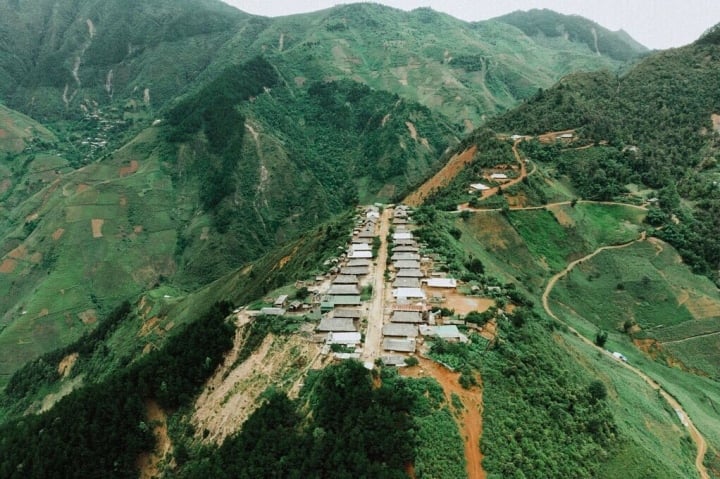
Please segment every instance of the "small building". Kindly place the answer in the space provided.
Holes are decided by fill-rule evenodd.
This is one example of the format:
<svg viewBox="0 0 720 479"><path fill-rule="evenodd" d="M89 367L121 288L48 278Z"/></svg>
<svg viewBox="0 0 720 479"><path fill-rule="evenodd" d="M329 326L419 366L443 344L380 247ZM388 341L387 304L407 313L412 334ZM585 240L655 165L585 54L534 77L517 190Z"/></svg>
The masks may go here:
<svg viewBox="0 0 720 479"><path fill-rule="evenodd" d="M333 280L333 284L359 284L359 280L357 276L355 275L339 275Z"/></svg>
<svg viewBox="0 0 720 479"><path fill-rule="evenodd" d="M327 343L328 345L337 344L344 345L350 347L354 347L361 343L361 333L357 332L328 332Z"/></svg>
<svg viewBox="0 0 720 479"><path fill-rule="evenodd" d="M370 259L354 258L348 261L346 265L348 267L369 267L371 263Z"/></svg>
<svg viewBox="0 0 720 479"><path fill-rule="evenodd" d="M418 247L418 243L413 239L407 239L405 240L393 240L393 249L404 246L409 246L417 248Z"/></svg>
<svg viewBox="0 0 720 479"><path fill-rule="evenodd" d="M371 245L367 243L361 243L357 244L352 244L350 249L353 251L371 251L372 249Z"/></svg>
<svg viewBox="0 0 720 479"><path fill-rule="evenodd" d="M344 267L340 269L340 274L345 275L350 275L363 276L369 274L369 266L355 266L351 267L347 266L349 267Z"/></svg>
<svg viewBox="0 0 720 479"><path fill-rule="evenodd" d="M365 229L365 230L360 231L360 233L358 233L357 238L361 238L371 239L376 236L374 233L374 231Z"/></svg>
<svg viewBox="0 0 720 479"><path fill-rule="evenodd" d="M372 242L372 237L368 238L360 238L356 237L351 240L351 244L355 245L360 244L371 244Z"/></svg>
<svg viewBox="0 0 720 479"><path fill-rule="evenodd" d="M319 332L355 332L356 329L351 318L337 318L333 317L329 318L325 317L327 318L322 318L319 324L316 329Z"/></svg>
<svg viewBox="0 0 720 479"><path fill-rule="evenodd" d="M419 261L420 259L420 255L416 253L406 252L394 252L391 258L392 261L409 260L415 261Z"/></svg>
<svg viewBox="0 0 720 479"><path fill-rule="evenodd" d="M563 133L558 136L558 138L563 139L564 139L568 140L573 138L573 134L571 133Z"/></svg>
<svg viewBox="0 0 720 479"><path fill-rule="evenodd" d="M415 325L407 323L390 323L383 326L382 333L384 337L393 337L414 338L418 336L418 327Z"/></svg>
<svg viewBox="0 0 720 479"><path fill-rule="evenodd" d="M422 278L424 277L424 275L420 269L401 269L397 271L396 277L401 278L403 277Z"/></svg>
<svg viewBox="0 0 720 479"><path fill-rule="evenodd" d="M393 288L420 288L421 286L420 279L416 278L412 278L408 277L409 278L396 278L393 284Z"/></svg>
<svg viewBox="0 0 720 479"><path fill-rule="evenodd" d="M349 255L348 257L352 259L371 259L372 257L372 251L368 250L360 250L362 251L353 250Z"/></svg>
<svg viewBox="0 0 720 479"><path fill-rule="evenodd" d="M397 352L401 352L414 353L416 348L416 341L413 339L403 339L385 338L382 344L383 350Z"/></svg>
<svg viewBox="0 0 720 479"><path fill-rule="evenodd" d="M289 295L285 294L277 297L273 304L275 307L282 308L286 306L288 300L288 296Z"/></svg>
<svg viewBox="0 0 720 479"><path fill-rule="evenodd" d="M468 342L468 338L460 332L456 325L431 326L421 325L420 328L420 333L424 336L440 338L452 342Z"/></svg>
<svg viewBox="0 0 720 479"><path fill-rule="evenodd" d="M420 263L419 261L411 260L399 260L393 262L393 266L397 269L420 269Z"/></svg>
<svg viewBox="0 0 720 479"><path fill-rule="evenodd" d="M469 185L472 190L479 191L483 191L488 190L491 188L490 187L482 183L474 183Z"/></svg>
<svg viewBox="0 0 720 479"><path fill-rule="evenodd" d="M428 287L433 288L457 288L457 280L453 278L430 278L425 280Z"/></svg>
<svg viewBox="0 0 720 479"><path fill-rule="evenodd" d="M343 306L357 306L362 303L361 299L359 295L334 295L330 297L334 307Z"/></svg>
<svg viewBox="0 0 720 479"><path fill-rule="evenodd" d="M410 232L397 232L393 234L393 240L413 240L414 238L413 234Z"/></svg>
<svg viewBox="0 0 720 479"><path fill-rule="evenodd" d="M362 314L361 310L353 308L336 308L333 312L333 317L337 318L341 318L360 319Z"/></svg>
<svg viewBox="0 0 720 479"><path fill-rule="evenodd" d="M385 355L380 358L384 366L388 366L403 367L407 365L406 360L406 356L396 355Z"/></svg>
<svg viewBox="0 0 720 479"><path fill-rule="evenodd" d="M286 312L287 311L283 308L273 307L265 307L260 310L260 314L262 315L269 316L283 316Z"/></svg>
<svg viewBox="0 0 720 479"><path fill-rule="evenodd" d="M425 293L419 288L397 288L393 290L392 294L394 298L420 299L425 299L426 297Z"/></svg>
<svg viewBox="0 0 720 479"><path fill-rule="evenodd" d="M422 316L421 312L417 311L401 311L397 310L393 312L390 321L393 323L404 323L417 324L422 322Z"/></svg>
<svg viewBox="0 0 720 479"><path fill-rule="evenodd" d="M508 178L508 176L506 174L502 173L494 173L490 175L490 178L494 180L507 180Z"/></svg>
<svg viewBox="0 0 720 479"><path fill-rule="evenodd" d="M403 245L401 246L394 246L393 248L393 252L396 253L418 253L420 249L416 246L407 246Z"/></svg>
<svg viewBox="0 0 720 479"><path fill-rule="evenodd" d="M395 218L392 220L392 224L395 225L406 225L408 224L408 220L405 218Z"/></svg>
<svg viewBox="0 0 720 479"><path fill-rule="evenodd" d="M360 293L358 286L353 284L336 284L332 283L327 293L328 294L334 296L339 296L348 295L352 296L359 295Z"/></svg>

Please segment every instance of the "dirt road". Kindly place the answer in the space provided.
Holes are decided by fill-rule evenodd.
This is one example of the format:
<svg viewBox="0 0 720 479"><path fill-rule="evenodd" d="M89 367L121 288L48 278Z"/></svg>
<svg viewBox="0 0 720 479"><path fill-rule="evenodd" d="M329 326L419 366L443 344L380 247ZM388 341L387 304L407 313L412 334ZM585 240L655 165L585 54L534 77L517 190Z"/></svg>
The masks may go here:
<svg viewBox="0 0 720 479"><path fill-rule="evenodd" d="M652 389L656 390L673 409L681 419L682 423L688 430L697 447L697 453L695 461L695 466L701 479L710 479L703 462L704 457L707 451L707 444L704 438L697 429L686 412L675 398L670 395L658 382L651 378L638 368L620 360L619 364L633 372L643 379ZM542 297L542 304L547 314L556 320L563 323L568 327L569 331L579 337L582 341L604 353L603 349L594 344L591 340L583 336L575 329L557 317L549 306L549 296L558 280L566 276L576 265L593 257L605 250L625 248L639 241L645 241L645 233L639 239L623 244L602 247L587 255L568 264L566 268L552 277L548 283Z"/></svg>
<svg viewBox="0 0 720 479"><path fill-rule="evenodd" d="M467 478L472 479L486 479L486 473L482 468L482 454L480 450L480 440L482 433L482 389L464 389L459 383L459 373L453 372L429 359L419 358L420 363L419 367L401 369L401 374L412 377L419 377L428 376L434 378L442 387L448 404L452 404L452 394L458 395L464 407L459 416L454 416L461 436L463 438L466 461Z"/></svg>
<svg viewBox="0 0 720 479"><path fill-rule="evenodd" d="M635 209L643 211L647 211L647 207L628 203L606 201L584 200L578 200L576 204L594 204L614 206L621 206ZM511 212L512 211L541 210L557 206L571 205L572 201L561 201L563 202L548 203L544 205L537 206L515 207L510 207ZM497 212L502 210L502 208L474 208L470 207L466 204L460 204L458 208L457 212L463 211L478 212Z"/></svg>
<svg viewBox="0 0 720 479"><path fill-rule="evenodd" d="M372 362L379 357L381 351L382 335L382 330L384 322L386 298L385 277L385 273L387 266L388 245L387 241L393 209L386 207L381 216L377 233L380 238L381 243L376 260L372 285L373 287L373 293L369 307L368 316L368 322L365 337L365 342L361 359L366 362Z"/></svg>

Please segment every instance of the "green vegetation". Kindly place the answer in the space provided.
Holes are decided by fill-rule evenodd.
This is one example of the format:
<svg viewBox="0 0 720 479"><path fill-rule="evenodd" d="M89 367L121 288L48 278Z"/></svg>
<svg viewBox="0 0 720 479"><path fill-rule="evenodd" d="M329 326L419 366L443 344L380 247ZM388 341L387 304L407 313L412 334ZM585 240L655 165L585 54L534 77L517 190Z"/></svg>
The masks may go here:
<svg viewBox="0 0 720 479"><path fill-rule="evenodd" d="M194 324L173 336L161 350L148 354L123 371L102 382L92 384L71 393L60 401L51 411L12 420L0 426L0 476L9 478L58 476L67 477L137 477L136 462L139 453L153 449L153 438L150 426L146 422L144 401L155 400L162 408L171 409L188 405L232 345L232 327L224 321L229 311L228 304L218 304Z"/></svg>
<svg viewBox="0 0 720 479"><path fill-rule="evenodd" d="M407 382L395 375L382 375L380 388L373 388L371 374L360 362L346 361L336 365L330 366L308 380L300 400L293 402L280 393L272 393L260 408L248 419L239 433L225 440L220 448L200 451L183 466L180 477L255 478L281 475L285 477L358 477L405 478L404 467L413 461L416 442L414 437L412 412L418 395Z"/></svg>

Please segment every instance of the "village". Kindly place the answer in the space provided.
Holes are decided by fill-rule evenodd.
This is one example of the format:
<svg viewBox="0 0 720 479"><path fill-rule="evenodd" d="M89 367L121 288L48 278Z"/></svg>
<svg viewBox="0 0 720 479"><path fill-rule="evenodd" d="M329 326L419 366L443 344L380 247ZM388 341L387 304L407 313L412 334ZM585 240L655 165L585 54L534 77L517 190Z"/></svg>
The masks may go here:
<svg viewBox="0 0 720 479"><path fill-rule="evenodd" d="M442 258L418 241L413 232L412 208L405 205L374 205L358 207L354 229L346 247L338 257L327 262L328 272L309 281L295 283L297 287L307 288L310 298L304 302L285 293L265 300L273 304L252 313L264 317L298 315L320 319L311 331L305 331L309 340L322 345L321 356L335 360L354 359L362 361L370 370L377 364L401 367L414 363L413 357L427 353L429 344L438 338L450 342L468 342L468 337L464 330L465 321L454 316L442 317L447 297L463 296L458 292L459 281L441 270ZM467 296L464 300L466 308L482 312L494 303L491 299Z"/></svg>

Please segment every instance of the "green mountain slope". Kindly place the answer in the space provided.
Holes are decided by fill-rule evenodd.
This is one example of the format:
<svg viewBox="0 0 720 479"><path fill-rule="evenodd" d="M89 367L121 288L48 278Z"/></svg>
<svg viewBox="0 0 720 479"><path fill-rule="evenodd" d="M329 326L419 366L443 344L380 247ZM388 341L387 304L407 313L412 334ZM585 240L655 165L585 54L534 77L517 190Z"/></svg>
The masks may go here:
<svg viewBox="0 0 720 479"><path fill-rule="evenodd" d="M490 122L490 126L501 131L532 134L555 130L577 129L578 147L592 143L598 145L587 150L565 151L558 145L543 146L537 143L525 142L530 157L546 160L556 165L559 172L572 178L584 198L603 199L629 194L625 185L634 184L653 190L645 193L646 199L659 198L659 208L653 211L649 221L658 228L656 234L676 246L694 270L717 279L720 260L720 245L716 242L720 235L720 171L717 159L720 104L716 93L720 87L720 50L710 34L692 45L655 54L642 61L622 77L604 73L570 75L553 88L540 93L513 111Z"/></svg>
<svg viewBox="0 0 720 479"><path fill-rule="evenodd" d="M548 39L559 38L583 44L598 55L605 55L613 59L623 61L630 60L649 50L634 40L625 31L612 32L592 21L576 15L565 15L546 9L535 9L528 11L517 11L494 19L515 26L521 30L527 35L539 41L544 37Z"/></svg>

